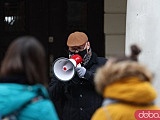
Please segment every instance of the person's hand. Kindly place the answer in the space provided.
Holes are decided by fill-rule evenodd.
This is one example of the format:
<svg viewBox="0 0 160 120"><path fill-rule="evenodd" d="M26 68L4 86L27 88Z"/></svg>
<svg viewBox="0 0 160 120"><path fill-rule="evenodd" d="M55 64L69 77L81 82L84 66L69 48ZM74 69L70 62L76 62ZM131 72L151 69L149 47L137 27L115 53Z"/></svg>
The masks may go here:
<svg viewBox="0 0 160 120"><path fill-rule="evenodd" d="M76 67L75 69L77 73L80 78L83 78L86 72L86 68L82 67Z"/></svg>

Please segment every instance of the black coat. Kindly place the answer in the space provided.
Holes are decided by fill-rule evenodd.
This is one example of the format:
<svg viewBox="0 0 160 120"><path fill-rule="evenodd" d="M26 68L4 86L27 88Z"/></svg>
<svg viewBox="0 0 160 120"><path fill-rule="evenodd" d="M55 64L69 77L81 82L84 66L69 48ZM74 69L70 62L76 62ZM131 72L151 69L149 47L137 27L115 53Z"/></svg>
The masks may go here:
<svg viewBox="0 0 160 120"><path fill-rule="evenodd" d="M60 120L90 120L91 117L97 108L101 106L103 98L95 91L93 80L94 74L95 73L97 68L103 65L104 65L107 60L105 58L101 57L96 57L98 56L94 53L92 53L92 57L86 67L85 65L86 70L85 79L81 78L79 78L77 74L76 74L72 80L65 82L63 82L59 80L54 76L49 85L49 92L50 96L54 103L60 118L62 119Z"/></svg>

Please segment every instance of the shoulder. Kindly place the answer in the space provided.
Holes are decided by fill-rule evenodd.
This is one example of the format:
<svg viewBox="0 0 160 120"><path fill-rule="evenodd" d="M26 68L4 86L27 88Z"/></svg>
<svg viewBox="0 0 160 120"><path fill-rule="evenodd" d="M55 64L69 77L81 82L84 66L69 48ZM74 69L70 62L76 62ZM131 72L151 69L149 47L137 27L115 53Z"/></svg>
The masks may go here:
<svg viewBox="0 0 160 120"><path fill-rule="evenodd" d="M58 116L56 112L55 108L52 102L48 99L43 99L43 98L39 100L38 100L34 102L33 102L26 107L21 113L22 113L20 117L21 118L26 117L34 119L43 120L50 120L50 118L53 118L54 120L58 120ZM35 114L30 114L30 113L34 113Z"/></svg>
<svg viewBox="0 0 160 120"><path fill-rule="evenodd" d="M97 57L97 62L99 66L103 66L107 61L107 58L103 57Z"/></svg>
<svg viewBox="0 0 160 120"><path fill-rule="evenodd" d="M97 57L97 59L99 62L103 62L103 63L107 62L108 59L104 57Z"/></svg>
<svg viewBox="0 0 160 120"><path fill-rule="evenodd" d="M127 112L126 110L125 112L123 108L122 110L123 106L122 104L122 108L117 105L117 102L116 104L112 104L105 106L101 107L98 109L97 110L93 115L91 120L108 120L113 119L117 120L123 117L124 119L125 117L125 120L126 120L126 117L124 114L127 113L128 115L129 111L128 113L129 110L127 108ZM133 109L132 107L131 111ZM130 116L132 115L130 114L129 114Z"/></svg>
<svg viewBox="0 0 160 120"><path fill-rule="evenodd" d="M102 64L102 65L106 63L108 59L104 57L97 56L97 54L93 52L92 55L93 61L97 62L98 64Z"/></svg>
<svg viewBox="0 0 160 120"><path fill-rule="evenodd" d="M100 108L96 110L91 119L92 120L108 120L107 117L106 112L107 114L107 107L100 107Z"/></svg>

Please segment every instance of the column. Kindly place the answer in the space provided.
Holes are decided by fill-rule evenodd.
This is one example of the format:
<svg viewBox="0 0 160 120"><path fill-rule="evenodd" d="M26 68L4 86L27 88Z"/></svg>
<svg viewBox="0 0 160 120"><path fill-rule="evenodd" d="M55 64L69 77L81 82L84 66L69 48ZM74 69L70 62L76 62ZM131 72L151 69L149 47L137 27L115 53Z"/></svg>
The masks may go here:
<svg viewBox="0 0 160 120"><path fill-rule="evenodd" d="M127 55L130 51L130 45L133 43L135 43L139 45L142 49L142 51L139 57L140 62L141 62L148 66L149 69L155 74L155 78L154 79L153 84L156 89L158 93L158 99L156 100L156 104L159 105L160 105L160 12L159 14L160 8L160 0L128 0L127 3L127 8L126 27L126 38L125 51Z"/></svg>

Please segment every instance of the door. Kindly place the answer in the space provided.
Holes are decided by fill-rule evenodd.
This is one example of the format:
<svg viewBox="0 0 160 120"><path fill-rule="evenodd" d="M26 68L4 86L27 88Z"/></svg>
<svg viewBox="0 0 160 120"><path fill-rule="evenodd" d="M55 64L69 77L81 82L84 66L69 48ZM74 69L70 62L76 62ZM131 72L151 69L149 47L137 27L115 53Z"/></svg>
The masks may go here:
<svg viewBox="0 0 160 120"><path fill-rule="evenodd" d="M20 1L16 0L12 1L6 0L0 0L0 61L2 60L6 51L8 46L12 40L13 40L18 36L26 34L26 27L27 25L25 19L25 1L23 0Z"/></svg>
<svg viewBox="0 0 160 120"><path fill-rule="evenodd" d="M0 0L0 26L2 26L2 29L0 29L0 60L2 60L4 56L6 50L8 46L12 40L19 36L26 35L32 35L38 38L43 45L46 51L47 56L48 72L48 76L51 77L52 75L52 65L54 60L60 57L68 57L67 50L66 42L68 35L72 32L77 31L81 31L85 32L88 36L91 44L92 50L96 52L100 56L104 56L104 42L103 21L104 9L103 5L104 5L103 0Z"/></svg>

